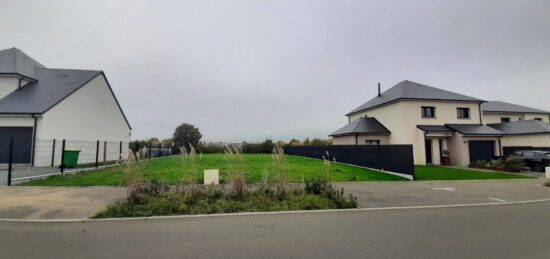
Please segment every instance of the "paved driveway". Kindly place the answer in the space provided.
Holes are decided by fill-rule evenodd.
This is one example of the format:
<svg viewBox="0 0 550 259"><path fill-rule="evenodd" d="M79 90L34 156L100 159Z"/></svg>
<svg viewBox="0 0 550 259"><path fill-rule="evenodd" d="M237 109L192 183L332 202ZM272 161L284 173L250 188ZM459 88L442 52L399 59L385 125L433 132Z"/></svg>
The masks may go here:
<svg viewBox="0 0 550 259"><path fill-rule="evenodd" d="M31 177L36 176L55 174L60 172L60 169L57 167L34 167L27 165L14 165L12 168L12 180L19 178ZM8 170L8 166L3 163L0 167L0 186L7 186Z"/></svg>
<svg viewBox="0 0 550 259"><path fill-rule="evenodd" d="M116 200L125 197L126 193L125 188L107 187L19 187L0 187L0 218L17 219L81 219L91 216Z"/></svg>
<svg viewBox="0 0 550 259"><path fill-rule="evenodd" d="M346 192L351 192L357 196L361 207L367 208L378 207L413 206L463 204L485 203L498 202L508 202L543 199L550 199L550 188L542 185L550 179L522 179L520 180L478 180L456 181L430 181L408 182L370 182L337 184L337 186L344 187Z"/></svg>

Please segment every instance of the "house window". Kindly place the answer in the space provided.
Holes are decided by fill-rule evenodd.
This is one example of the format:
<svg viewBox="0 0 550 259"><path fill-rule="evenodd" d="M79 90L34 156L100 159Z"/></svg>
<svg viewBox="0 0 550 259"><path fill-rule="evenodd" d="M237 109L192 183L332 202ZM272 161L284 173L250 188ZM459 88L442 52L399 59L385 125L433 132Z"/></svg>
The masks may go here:
<svg viewBox="0 0 550 259"><path fill-rule="evenodd" d="M501 122L509 122L512 120L508 117L501 117L500 121L501 119Z"/></svg>
<svg viewBox="0 0 550 259"><path fill-rule="evenodd" d="M542 121L542 118L534 118L534 120Z"/></svg>
<svg viewBox="0 0 550 259"><path fill-rule="evenodd" d="M462 119L469 119L470 117L470 108L457 108L457 118Z"/></svg>
<svg viewBox="0 0 550 259"><path fill-rule="evenodd" d="M422 108L421 106L421 111L423 119L424 118L435 118L435 107L429 107L423 106Z"/></svg>
<svg viewBox="0 0 550 259"><path fill-rule="evenodd" d="M380 145L380 140L365 140L365 144L368 145Z"/></svg>

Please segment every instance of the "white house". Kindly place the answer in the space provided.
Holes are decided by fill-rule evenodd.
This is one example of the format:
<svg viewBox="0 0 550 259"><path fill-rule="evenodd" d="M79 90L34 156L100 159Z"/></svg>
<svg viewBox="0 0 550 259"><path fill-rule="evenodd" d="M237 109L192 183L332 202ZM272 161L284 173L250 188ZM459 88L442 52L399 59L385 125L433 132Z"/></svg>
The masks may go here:
<svg viewBox="0 0 550 259"><path fill-rule="evenodd" d="M463 166L480 159L490 159L503 154L503 147L519 147L523 146L550 147L550 112L503 102L489 102L468 96L409 81L403 81L382 93L360 106L348 113L349 124L331 134L334 145L412 144L415 164L449 164Z"/></svg>
<svg viewBox="0 0 550 259"><path fill-rule="evenodd" d="M81 162L91 162L95 160L96 142L100 141L101 160L117 160L121 152L126 158L130 137L131 127L103 72L95 70L57 69L47 68L17 48L0 50L0 163L7 163L9 139L13 137L15 144L14 159L16 163L37 165L38 166L59 165L62 141L66 138L66 148L81 148ZM120 145L124 150L120 152Z"/></svg>

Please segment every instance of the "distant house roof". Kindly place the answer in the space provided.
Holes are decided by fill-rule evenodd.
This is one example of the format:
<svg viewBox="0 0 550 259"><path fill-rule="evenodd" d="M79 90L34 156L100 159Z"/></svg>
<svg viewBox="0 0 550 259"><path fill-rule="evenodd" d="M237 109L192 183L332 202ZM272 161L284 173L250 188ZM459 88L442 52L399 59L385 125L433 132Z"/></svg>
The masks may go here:
<svg viewBox="0 0 550 259"><path fill-rule="evenodd" d="M375 118L369 117L367 118L361 118L352 122L329 135L332 136L352 135L359 134L378 134L387 135L392 133Z"/></svg>
<svg viewBox="0 0 550 259"><path fill-rule="evenodd" d="M32 79L36 79L35 68L46 68L44 66L20 50L15 48L0 50L0 74L15 74Z"/></svg>
<svg viewBox="0 0 550 259"><path fill-rule="evenodd" d="M446 124L447 127L452 129L462 134L472 136L495 136L504 135L504 132L498 130L492 127L486 126L488 125L470 124Z"/></svg>
<svg viewBox="0 0 550 259"><path fill-rule="evenodd" d="M426 132L443 133L451 133L455 131L443 125L417 125L417 128L421 129L421 130Z"/></svg>
<svg viewBox="0 0 550 259"><path fill-rule="evenodd" d="M507 135L512 135L533 134L546 133L550 133L550 124L541 121L535 120L524 120L522 121L506 122L494 124L488 124L488 126L503 132Z"/></svg>
<svg viewBox="0 0 550 259"><path fill-rule="evenodd" d="M404 100L408 99L417 100L435 100L454 101L483 102L483 100L440 89L433 87L409 81L402 81L381 94L381 96L378 96L372 99L348 113L348 115L398 100Z"/></svg>
<svg viewBox="0 0 550 259"><path fill-rule="evenodd" d="M550 112L538 109L523 106L504 102L498 101L489 101L487 102L482 104L482 108L483 112L498 112L521 113L535 113L550 114Z"/></svg>

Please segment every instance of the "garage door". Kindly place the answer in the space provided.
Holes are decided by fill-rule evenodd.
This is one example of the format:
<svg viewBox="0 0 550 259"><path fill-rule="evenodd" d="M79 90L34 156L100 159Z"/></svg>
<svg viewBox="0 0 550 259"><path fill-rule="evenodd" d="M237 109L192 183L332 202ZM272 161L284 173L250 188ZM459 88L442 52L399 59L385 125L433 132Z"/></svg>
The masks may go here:
<svg viewBox="0 0 550 259"><path fill-rule="evenodd" d="M495 153L494 152L494 141L469 141L469 148L470 162L473 162L479 160L491 160L493 157Z"/></svg>
<svg viewBox="0 0 550 259"><path fill-rule="evenodd" d="M9 142L11 137L13 137L14 141L13 163L18 163L27 164L31 162L32 137L33 131L33 127L0 127L0 163L8 163L9 155Z"/></svg>

